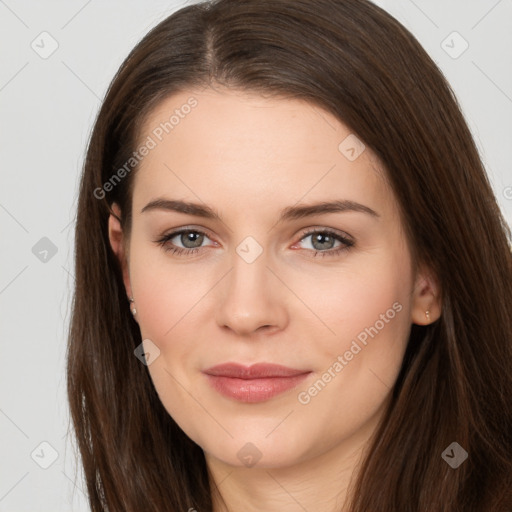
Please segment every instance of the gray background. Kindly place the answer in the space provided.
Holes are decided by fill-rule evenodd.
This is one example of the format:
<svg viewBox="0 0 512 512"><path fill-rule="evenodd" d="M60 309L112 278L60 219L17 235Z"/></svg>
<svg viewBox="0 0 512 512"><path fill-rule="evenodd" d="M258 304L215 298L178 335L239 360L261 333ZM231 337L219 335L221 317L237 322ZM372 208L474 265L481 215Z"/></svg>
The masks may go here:
<svg viewBox="0 0 512 512"><path fill-rule="evenodd" d="M72 268L73 244L72 222L76 202L78 178L90 130L106 88L121 62L139 39L153 26L186 2L72 0L29 2L18 0L0 0L0 35L3 61L0 70L1 155L0 218L1 233L0 294L1 333L0 458L0 511L88 511L82 487L81 473L67 437L68 413L65 386L66 335L73 282ZM459 99L508 222L512 225L512 0L382 0L377 2L414 33L450 81ZM39 55L51 51L53 40L59 44L55 52L45 59ZM76 470L80 479L73 485ZM52 36L39 36L44 30Z"/></svg>

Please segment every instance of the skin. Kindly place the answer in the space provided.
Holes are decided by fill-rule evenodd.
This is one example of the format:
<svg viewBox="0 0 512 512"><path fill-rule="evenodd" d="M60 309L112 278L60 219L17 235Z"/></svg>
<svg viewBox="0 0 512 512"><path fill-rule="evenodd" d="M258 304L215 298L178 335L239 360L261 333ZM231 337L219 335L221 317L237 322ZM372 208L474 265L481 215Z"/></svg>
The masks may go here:
<svg viewBox="0 0 512 512"><path fill-rule="evenodd" d="M347 489L389 400L404 355L411 324L426 325L440 316L439 287L427 268L419 267L415 273L393 191L386 184L384 171L368 147L352 162L337 147L352 131L323 109L299 100L265 98L239 91L205 89L184 91L164 100L148 117L141 131L141 142L192 95L199 104L145 156L134 179L132 232L124 234L114 214L109 219L110 242L122 265L127 296L133 296L142 339L151 341L161 352L148 369L163 405L187 435L204 450L211 477L222 498L214 494L214 511L257 511L340 510L348 494ZM261 403L243 403L224 397L210 387L201 370L228 361L243 363L270 362L312 372L300 386ZM305 405L298 400L299 393L312 387L365 328L372 326L397 302L402 308L352 359ZM275 224L281 211L286 207L340 199L354 201L373 209L379 217L352 211L320 214ZM155 240L182 227L207 232L199 251L189 256L168 253ZM140 210L157 198L177 199L206 204L220 213L221 221L160 209ZM354 241L355 245L334 256L313 253L332 251L343 245L341 241L318 242L304 231L327 227ZM250 264L236 252L237 246L250 235L264 251ZM237 453L256 455L250 443L262 454L256 465L247 467ZM166 246L194 247L193 241L177 235ZM113 210L119 217L122 213L114 204Z"/></svg>

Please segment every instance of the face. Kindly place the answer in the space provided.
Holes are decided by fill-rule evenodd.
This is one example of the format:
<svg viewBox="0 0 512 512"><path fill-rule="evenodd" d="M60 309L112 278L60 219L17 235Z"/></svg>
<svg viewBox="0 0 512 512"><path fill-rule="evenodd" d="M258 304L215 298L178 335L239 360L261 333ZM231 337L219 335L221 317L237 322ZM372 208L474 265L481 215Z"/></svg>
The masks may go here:
<svg viewBox="0 0 512 512"><path fill-rule="evenodd" d="M298 100L270 99L239 92L205 90L179 93L161 103L146 120L140 140L148 149L134 178L132 226L125 253L119 252L125 265L126 292L135 298L136 317L150 362L148 369L164 407L188 436L204 449L207 456L236 467L257 462L260 467L290 466L320 456L347 444L374 426L388 400L402 362L412 322L429 307L418 287L395 199L375 156L339 121L321 108ZM224 363L252 364L271 363L297 370L295 377L239 378L204 374L209 368ZM337 205L324 210L311 207L322 203ZM194 203L204 210L183 207L184 203ZM111 239L115 230L111 217Z"/></svg>

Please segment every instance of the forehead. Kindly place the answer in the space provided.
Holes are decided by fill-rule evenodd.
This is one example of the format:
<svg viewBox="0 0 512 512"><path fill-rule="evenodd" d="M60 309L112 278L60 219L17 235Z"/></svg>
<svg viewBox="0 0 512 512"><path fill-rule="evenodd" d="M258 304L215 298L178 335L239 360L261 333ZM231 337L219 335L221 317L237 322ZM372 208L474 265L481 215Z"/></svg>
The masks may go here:
<svg viewBox="0 0 512 512"><path fill-rule="evenodd" d="M300 200L307 201L345 198L373 204L377 208L393 208L392 194L386 184L385 174L377 158L349 128L328 112L314 104L296 99L264 97L239 91L206 89L183 91L166 98L147 116L140 132L139 145L148 142L151 148L141 161L135 179L134 201L161 194L198 196L205 201L209 197L217 208L232 201L235 195L255 207L277 203L287 206Z"/></svg>

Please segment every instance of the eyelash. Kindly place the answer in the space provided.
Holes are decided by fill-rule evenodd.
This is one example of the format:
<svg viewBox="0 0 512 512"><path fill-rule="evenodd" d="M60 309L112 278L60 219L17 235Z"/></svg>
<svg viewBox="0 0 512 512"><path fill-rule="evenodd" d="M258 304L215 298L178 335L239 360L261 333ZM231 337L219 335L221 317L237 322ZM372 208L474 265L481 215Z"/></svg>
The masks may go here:
<svg viewBox="0 0 512 512"><path fill-rule="evenodd" d="M329 229L326 228L322 229L315 229L310 231L306 231L301 234L300 242L305 238L318 233L330 236L344 244L336 249L331 249L323 251L315 250L311 250L314 252L313 257L320 255L321 257L330 256L335 256L351 249L355 244L353 241ZM206 232L196 229L180 229L163 236L155 242L162 247L165 252L169 252L175 255L182 255L189 256L197 252L201 247L189 249L174 246L170 247L167 244L170 240L178 235L185 233L196 233L210 238Z"/></svg>

